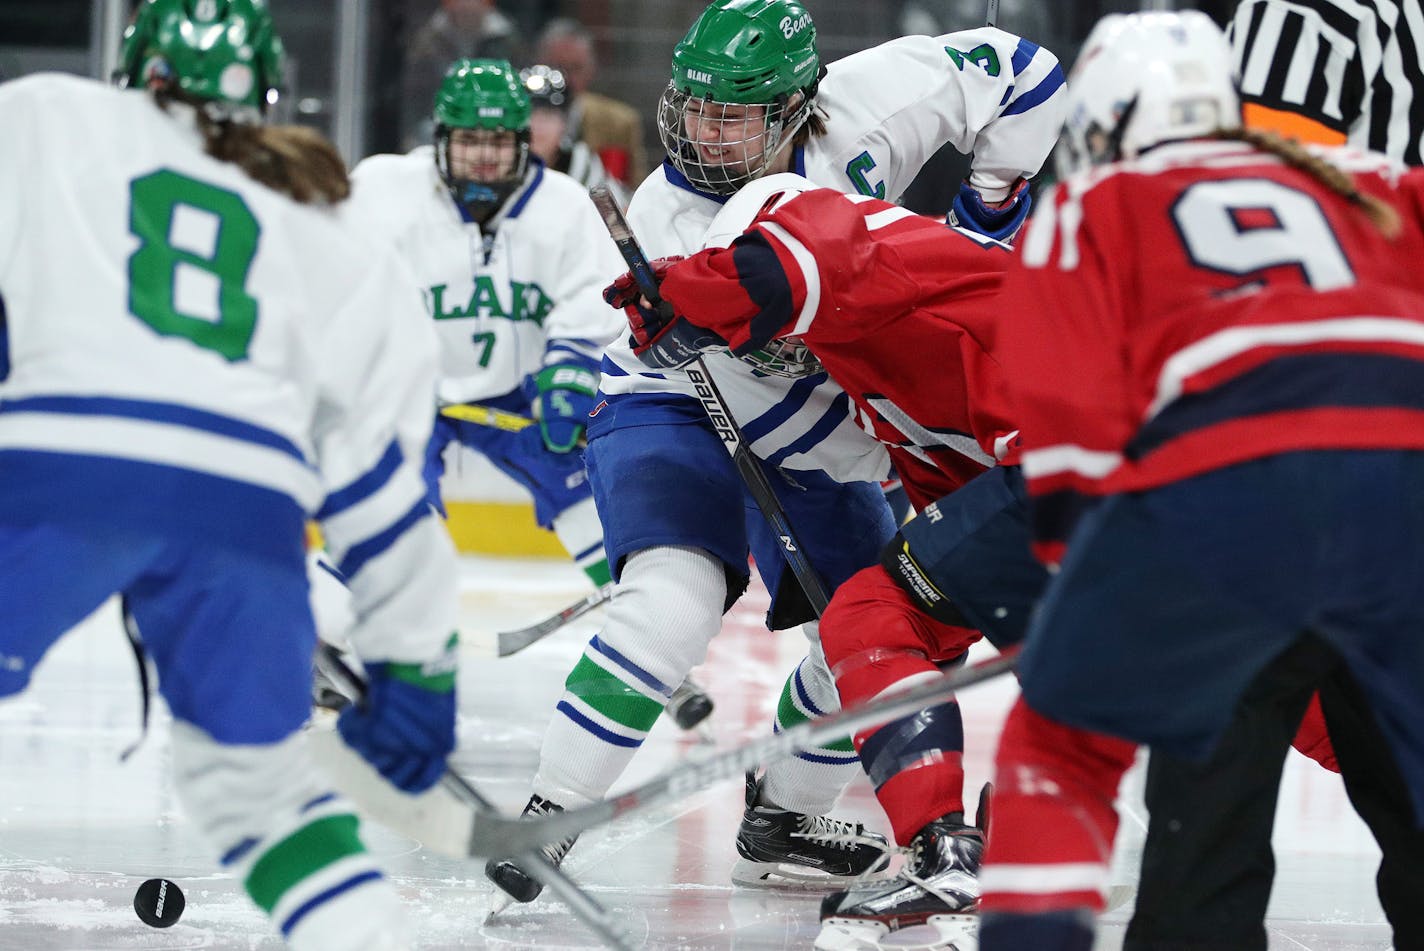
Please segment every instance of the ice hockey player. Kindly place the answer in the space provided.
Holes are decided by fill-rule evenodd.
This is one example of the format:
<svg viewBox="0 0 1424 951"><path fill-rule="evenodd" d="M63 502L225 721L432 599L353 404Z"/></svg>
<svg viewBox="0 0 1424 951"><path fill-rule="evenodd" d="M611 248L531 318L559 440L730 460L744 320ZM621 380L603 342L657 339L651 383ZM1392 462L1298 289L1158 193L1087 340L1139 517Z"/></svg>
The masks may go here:
<svg viewBox="0 0 1424 951"><path fill-rule="evenodd" d="M374 234L392 239L414 273L441 342L440 400L444 404L474 403L537 418L539 424L516 432L444 416L438 418L426 465L432 500L438 504L443 451L453 441L480 453L533 495L537 523L553 530L596 587L609 582L602 532L584 471L581 441L597 383L598 360L622 325L598 299L605 276L622 261L582 186L530 155L530 100L515 70L504 60L464 59L450 65L433 101L435 141L403 155L376 155L355 167L350 214Z"/></svg>
<svg viewBox="0 0 1424 951"><path fill-rule="evenodd" d="M737 351L759 347L770 337L792 335L816 354L893 447L912 445L911 433L934 434L941 449L974 432L985 450L1003 452L1008 416L997 393L994 353L1003 340L1032 344L996 315L1033 307L1033 297L988 308L973 280L996 281L1002 269L965 260L966 238L888 205L815 192L788 201L805 184L765 181L765 188L785 190L761 201L759 224L725 251L706 251L689 260L655 264L676 320L644 308L631 313L637 352L654 367L676 366L715 332ZM888 551L884 568L862 572L839 589L822 624L822 637L844 699L867 699L935 674L931 660L948 659L969 642L954 630L972 623L1000 645L1021 640L1029 610L1047 577L1027 555L1028 534L1022 479L1008 467L988 473L926 510ZM939 829L946 806L962 824L958 710L949 705L856 738L900 841L917 828L914 877L896 886L869 885L826 900L820 947L861 947L893 929L932 919L956 945L946 911L967 905L977 891L962 874L979 856L971 843L958 863ZM1067 901L1101 902L1106 889L1106 863L1115 823L1111 794L1068 803L1092 822L1042 822L1012 780L1016 770L1002 765L998 775L1010 786L998 812L1008 836L996 848L1016 863L1012 885L1039 889L1027 902L1054 901L1044 888L1067 892ZM1036 733L1061 761L1108 778L1109 791L1132 760L1133 744L1060 726L1049 729L1022 705L1011 717L1005 749ZM623 278L611 289L617 304L633 304L638 294ZM1350 744L1362 760L1379 745L1366 740ZM1380 836L1381 810L1377 799L1367 820ZM1370 783L1370 796L1402 787L1386 781ZM1243 856L1248 864L1270 847L1267 840ZM1369 772L1390 775L1391 765L1374 760ZM1040 946L1031 931L1019 936L1019 946ZM967 396L973 413L949 417ZM1059 773L1054 786L1066 789L1076 777ZM880 418L889 406L897 416L896 426ZM1404 911L1390 914L1398 931Z"/></svg>
<svg viewBox="0 0 1424 951"><path fill-rule="evenodd" d="M599 156L588 144L572 137L571 96L564 74L549 65L537 64L520 70L520 77L531 103L530 132L530 145L532 153L544 161L549 168L565 173L588 189L600 186L609 187L621 207L626 207L631 192L622 182L608 173Z"/></svg>
<svg viewBox="0 0 1424 951"><path fill-rule="evenodd" d="M1362 795L1392 776L1418 832L1424 813L1424 651L1416 632L1424 607L1418 582L1424 514L1413 489L1424 473L1424 415L1418 382L1424 369L1424 296L1412 271L1424 250L1424 178L1377 155L1347 151L1315 153L1240 128L1228 42L1204 14L1188 11L1104 18L1090 35L1073 78L1063 151L1069 171L1023 239L1020 265L1007 279L1004 306L1025 320L1000 350L1013 391L1038 550L1059 569L1030 628L1019 672L1032 721L999 746L999 808L1016 795L1021 841L995 836L985 866L984 950L1086 948L1092 944L1093 878L1045 889L1043 858L1073 862L1043 830L1074 828L1103 840L1117 776L1066 759L1059 738L1068 727L1103 730L1153 747L1147 791L1153 818L1127 949L1213 947L1262 951L1273 864L1267 860L1283 759L1313 690L1325 680L1352 682L1369 713L1354 720L1324 694L1323 708L1349 794L1388 857L1396 848L1377 801ZM1382 866L1379 890L1399 948L1424 947L1416 892L1392 889ZM1035 847L1037 868L1015 862ZM1245 757L1235 740L1255 736Z"/></svg>
<svg viewBox="0 0 1424 951"><path fill-rule="evenodd" d="M672 78L659 105L659 127L668 160L640 186L629 209L630 221L650 256L698 251L723 203L744 185L769 173L790 170L842 191L898 198L930 155L947 142L974 155L973 170L956 204L961 219L988 234L1012 232L1029 211L1025 183L1046 157L1061 120L1062 75L1054 56L1032 43L994 29L896 40L822 67L810 14L795 0L714 0L674 50ZM545 740L527 812L535 814L600 798L627 765L675 683L701 659L724 611L746 587L748 546L773 598L768 624L776 630L814 619L774 539L749 505L739 478L684 371L651 371L620 341L605 354L600 397L590 424L588 462L617 587L606 627L570 676ZM895 529L877 482L888 470L886 454L847 411L848 399L803 347L775 342L745 360L714 353L707 362L754 451L765 463L806 553L829 589L875 561ZM801 754L749 780L734 880L747 884L799 881L830 888L885 862L880 849L854 840L863 830L825 816L858 763L847 742ZM810 653L791 675L778 708L779 725L788 726L839 706L812 624ZM531 900L539 887L508 862L491 867L493 878L514 897ZM572 842L548 850L560 860Z"/></svg>
<svg viewBox="0 0 1424 951"><path fill-rule="evenodd" d="M261 118L281 83L281 43L260 0L145 0L126 34L120 60L125 90L59 74L41 74L0 85L0 282L10 367L0 397L0 697L21 693L47 650L61 635L117 592L136 621L170 710L176 787L188 816L292 948L302 951L388 951L410 947L397 892L362 844L353 808L316 772L305 743L314 637L303 554L304 522L316 516L354 594L358 622L352 636L370 675L369 703L339 720L341 734L394 784L410 792L430 786L441 774L455 738L455 562L450 540L426 503L421 467L434 393L436 342L399 258L352 231L331 209L348 194L345 165L333 147L311 130L263 126Z"/></svg>
<svg viewBox="0 0 1424 951"><path fill-rule="evenodd" d="M673 320L644 306L628 275L608 289L611 304L627 307L637 356L654 369L684 364L694 346L718 337L736 353L760 348L776 337L792 336L809 349L851 398L857 418L885 445L921 513L884 551L885 566L862 569L837 590L821 623L822 642L843 703L864 701L939 676L941 664L958 662L982 631L1000 647L1021 641L1029 606L1045 583L1045 571L1030 555L1022 483L1014 466L989 469L1012 442L1004 382L992 349L1007 327L996 302L1012 253L1007 245L869 197L844 195L787 174L765 177L729 202L723 215L743 222L743 200L757 215L752 227L727 249L708 249L690 258L654 262ZM965 821L962 726L959 705L952 701L853 737L862 762L909 861L893 880L864 882L825 897L818 949L869 949L891 932L925 923L934 927L933 946L966 949L975 929L987 803L981 800L977 825ZM900 566L924 537L936 540L947 578L918 584Z"/></svg>

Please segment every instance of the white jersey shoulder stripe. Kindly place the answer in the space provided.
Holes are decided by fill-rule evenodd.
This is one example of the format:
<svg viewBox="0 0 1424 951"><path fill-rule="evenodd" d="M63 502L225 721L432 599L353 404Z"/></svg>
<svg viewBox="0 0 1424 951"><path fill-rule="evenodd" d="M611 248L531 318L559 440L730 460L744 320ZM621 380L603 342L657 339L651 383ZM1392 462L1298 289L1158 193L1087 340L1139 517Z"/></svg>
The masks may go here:
<svg viewBox="0 0 1424 951"><path fill-rule="evenodd" d="M801 272L806 288L806 296L790 335L799 336L809 331L820 304L821 288L817 263L810 251L784 228L772 221L765 221L760 225L766 232L785 247L795 261Z"/></svg>
<svg viewBox="0 0 1424 951"><path fill-rule="evenodd" d="M1123 455L1117 452L1091 450L1073 444L1063 444L1040 449L1026 451L1023 456L1023 472L1028 479L1043 478L1068 473L1076 474L1092 480L1104 479L1123 463Z"/></svg>
<svg viewBox="0 0 1424 951"><path fill-rule="evenodd" d="M1334 341L1391 343L1424 347L1424 324L1411 320L1388 317L1359 316L1284 324L1239 326L1226 329L1203 338L1184 348L1165 361L1158 378L1156 394L1146 416L1149 420L1181 395L1186 380L1247 351L1261 347L1305 346Z"/></svg>

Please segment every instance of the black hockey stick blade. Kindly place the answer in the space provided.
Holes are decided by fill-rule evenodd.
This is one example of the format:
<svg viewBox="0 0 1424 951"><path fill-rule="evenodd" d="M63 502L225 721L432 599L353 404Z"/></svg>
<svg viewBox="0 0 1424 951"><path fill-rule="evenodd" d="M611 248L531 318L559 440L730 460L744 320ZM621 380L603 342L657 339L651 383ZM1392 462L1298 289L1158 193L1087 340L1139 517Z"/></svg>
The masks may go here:
<svg viewBox="0 0 1424 951"><path fill-rule="evenodd" d="M1014 669L1018 650L1011 650L994 657L951 672L909 690L787 728L783 732L755 740L737 748L699 760L685 762L638 787L613 798L538 819L512 819L482 812L475 817L468 852L473 856L499 856L520 853L579 834L614 819L681 798L721 781L737 777L761 764L908 715L950 699L957 691L993 678Z"/></svg>
<svg viewBox="0 0 1424 951"><path fill-rule="evenodd" d="M533 644L569 623L606 603L612 597L613 587L611 583L591 593L576 603L533 625L512 631L504 631L497 634L498 656L505 657L516 653Z"/></svg>
<svg viewBox="0 0 1424 951"><path fill-rule="evenodd" d="M603 184L591 188L589 193L604 222L607 229L644 298L659 310L666 311L669 306L662 300L656 276L610 189Z"/></svg>

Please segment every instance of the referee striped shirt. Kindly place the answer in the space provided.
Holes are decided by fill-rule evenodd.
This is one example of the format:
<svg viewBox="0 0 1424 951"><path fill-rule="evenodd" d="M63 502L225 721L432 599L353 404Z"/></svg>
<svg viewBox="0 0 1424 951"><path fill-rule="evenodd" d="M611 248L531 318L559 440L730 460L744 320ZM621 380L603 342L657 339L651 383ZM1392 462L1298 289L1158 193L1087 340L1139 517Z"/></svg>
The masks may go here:
<svg viewBox="0 0 1424 951"><path fill-rule="evenodd" d="M1273 128L1305 140L1353 146L1379 152L1410 165L1424 165L1424 49L1424 11L1419 0L1245 0L1238 7L1228 31L1240 76L1243 105L1247 124Z"/></svg>

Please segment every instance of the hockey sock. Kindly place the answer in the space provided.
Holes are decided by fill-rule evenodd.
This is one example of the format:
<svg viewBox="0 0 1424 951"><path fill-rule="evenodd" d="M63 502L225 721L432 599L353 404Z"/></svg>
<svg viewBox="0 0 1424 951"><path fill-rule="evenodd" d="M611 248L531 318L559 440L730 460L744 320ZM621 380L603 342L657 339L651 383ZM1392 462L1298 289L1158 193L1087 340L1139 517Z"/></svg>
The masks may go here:
<svg viewBox="0 0 1424 951"><path fill-rule="evenodd" d="M976 631L938 621L917 608L898 584L879 565L859 572L843 584L821 622L821 636L842 703L860 703L901 691L941 676L938 661L960 656L979 636ZM857 750L892 825L897 842L904 845L927 823L951 812L963 812L963 727L958 705L954 701L856 736Z"/></svg>
<svg viewBox="0 0 1424 951"><path fill-rule="evenodd" d="M596 587L601 587L611 582L611 574L604 548L603 533L592 497L578 502L559 514L554 520L553 529L562 544L579 567Z"/></svg>
<svg viewBox="0 0 1424 951"><path fill-rule="evenodd" d="M310 760L303 733L271 745L222 745L194 726L179 721L174 723L173 744L177 785L186 810L210 840L220 845L222 865L242 880L249 896L271 919L295 951L331 951L380 946L370 943L376 937L394 942L407 932L398 896L358 837L358 820L349 803L324 787Z"/></svg>
<svg viewBox="0 0 1424 951"><path fill-rule="evenodd" d="M593 638L570 675L544 739L533 792L563 806L603 797L642 743L674 690L706 654L707 646L719 628L726 584L722 565L716 558L698 549L661 547L639 551L629 558L608 611L604 630Z"/></svg>
<svg viewBox="0 0 1424 951"><path fill-rule="evenodd" d="M984 913L980 916L979 951L1019 951L1030 948L1036 951L1090 951L1094 942L1094 915L1084 910L1019 915Z"/></svg>
<svg viewBox="0 0 1424 951"><path fill-rule="evenodd" d="M928 823L952 812L963 812L963 760L964 738L961 712L958 703L952 700L855 736L855 743L864 768L891 823L896 842L904 847ZM880 696L899 692L939 676L938 672L915 675L892 686Z"/></svg>
<svg viewBox="0 0 1424 951"><path fill-rule="evenodd" d="M849 737L806 750L768 765L761 791L762 801L788 810L813 815L821 815L830 811L839 795L859 770L859 761ZM840 703L812 624L807 626L812 639L810 652L793 671L785 684L778 704L774 728L777 733L813 718L840 710Z"/></svg>
<svg viewBox="0 0 1424 951"><path fill-rule="evenodd" d="M1069 727L1038 714L1020 697L1006 721L997 755L994 805L995 823L981 872L982 904L984 911L1026 916L1068 911L1102 912L1109 890L1109 863L1118 820L1114 800L1121 777L1134 762L1136 746L1131 743ZM1043 943L1043 947L1072 947L1068 944ZM998 947L1025 947L1009 942Z"/></svg>

